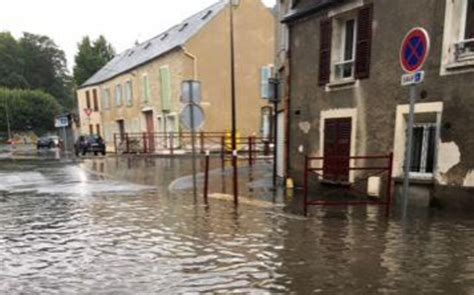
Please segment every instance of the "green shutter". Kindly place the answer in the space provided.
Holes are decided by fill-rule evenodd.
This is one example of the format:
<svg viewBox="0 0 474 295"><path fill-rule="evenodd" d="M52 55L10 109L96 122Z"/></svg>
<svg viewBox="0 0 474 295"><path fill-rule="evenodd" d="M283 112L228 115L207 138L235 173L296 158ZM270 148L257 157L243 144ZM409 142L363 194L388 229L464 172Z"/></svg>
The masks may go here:
<svg viewBox="0 0 474 295"><path fill-rule="evenodd" d="M161 97L162 109L164 111L171 111L171 78L170 71L168 66L165 66L160 68Z"/></svg>

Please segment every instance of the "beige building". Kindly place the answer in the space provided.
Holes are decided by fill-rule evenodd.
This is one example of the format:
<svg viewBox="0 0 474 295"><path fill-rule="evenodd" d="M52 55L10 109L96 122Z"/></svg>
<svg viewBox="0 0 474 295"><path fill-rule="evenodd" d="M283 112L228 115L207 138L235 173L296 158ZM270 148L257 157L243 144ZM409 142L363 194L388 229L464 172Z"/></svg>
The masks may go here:
<svg viewBox="0 0 474 295"><path fill-rule="evenodd" d="M202 105L207 119L202 131L211 132L221 132L231 129L230 26L230 14L228 1L220 1L155 37L121 53L81 86L78 92L78 103L81 116L81 130L83 134L100 133L110 144L113 140L113 134L152 132L178 132L182 130L178 114L184 105L180 102L182 81L192 79L202 81ZM237 112L237 128L241 134L246 135L259 132L261 123L261 108L267 103L261 99L261 69L273 63L274 53L274 34L275 23L272 11L259 0L240 0L238 6L234 8L235 56Z"/></svg>

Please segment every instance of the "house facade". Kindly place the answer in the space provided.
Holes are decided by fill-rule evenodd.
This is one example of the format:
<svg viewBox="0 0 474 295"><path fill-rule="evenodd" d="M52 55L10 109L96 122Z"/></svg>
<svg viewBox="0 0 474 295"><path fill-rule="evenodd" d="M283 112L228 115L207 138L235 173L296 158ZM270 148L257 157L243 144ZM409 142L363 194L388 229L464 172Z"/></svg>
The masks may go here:
<svg viewBox="0 0 474 295"><path fill-rule="evenodd" d="M178 114L184 106L181 102L181 83L186 80L199 80L202 84L202 105L205 115L204 132L223 132L231 129L230 19L228 1L220 1L215 4L194 15L159 35L119 54L102 69L82 85L78 92L78 102L81 115L81 129L83 133L101 133L112 149L115 134L130 134L163 132L167 133L183 131ZM261 109L265 103L260 97L261 81L261 68L273 63L274 49L274 17L270 10L259 0L241 0L234 8L235 61L237 114L238 130L241 135L259 134L261 120ZM85 109L93 109L92 114L87 116ZM99 107L95 108L96 95Z"/></svg>
<svg viewBox="0 0 474 295"><path fill-rule="evenodd" d="M290 12L283 17L282 22L289 27L289 102L286 110L288 114L287 174L300 184L303 178L304 156L329 156L344 157L394 153L394 175L399 193L404 172L404 165L406 152L407 118L409 110L408 89L401 86L402 71L399 60L400 44L409 30L415 27L421 27L427 30L431 38L431 53L423 69L426 73L425 82L418 87L415 114L413 161L410 176L412 184L411 196L426 196L433 204L459 208L474 207L474 104L474 0L398 0L394 1L374 0L292 0Z"/></svg>

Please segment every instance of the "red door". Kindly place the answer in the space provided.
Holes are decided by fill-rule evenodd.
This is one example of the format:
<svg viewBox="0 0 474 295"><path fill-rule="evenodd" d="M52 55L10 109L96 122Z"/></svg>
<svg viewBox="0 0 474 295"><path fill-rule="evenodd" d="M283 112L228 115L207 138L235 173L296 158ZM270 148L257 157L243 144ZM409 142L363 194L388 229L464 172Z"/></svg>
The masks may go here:
<svg viewBox="0 0 474 295"><path fill-rule="evenodd" d="M145 113L146 123L148 143L148 146L149 152L153 153L155 150L155 142L154 135L155 137L154 130L154 125L153 112L151 111Z"/></svg>
<svg viewBox="0 0 474 295"><path fill-rule="evenodd" d="M352 118L343 118L341 119L329 119L325 121L324 144L324 179L329 181L340 182L349 182L349 173L351 142L352 122Z"/></svg>

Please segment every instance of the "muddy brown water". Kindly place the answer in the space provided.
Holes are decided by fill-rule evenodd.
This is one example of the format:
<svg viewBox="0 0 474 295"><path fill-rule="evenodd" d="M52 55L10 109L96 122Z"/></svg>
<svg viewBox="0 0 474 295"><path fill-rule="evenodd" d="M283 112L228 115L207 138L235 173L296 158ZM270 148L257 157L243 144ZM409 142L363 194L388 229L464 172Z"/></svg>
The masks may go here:
<svg viewBox="0 0 474 295"><path fill-rule="evenodd" d="M311 218L287 214L282 203L272 206L255 206L249 201L236 209L226 200L212 199L208 209L199 200L195 201L186 190L170 192L167 186L175 179L189 172L189 161L162 159L132 160L106 159L83 163L42 161L0 161L0 293L5 294L137 294L222 293L236 292L258 294L272 293L319 294L474 294L474 217L415 211L407 221L394 216L388 219L375 208L312 209Z"/></svg>

